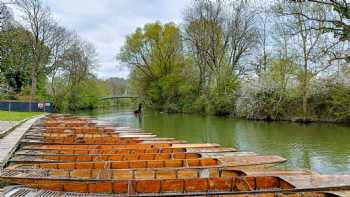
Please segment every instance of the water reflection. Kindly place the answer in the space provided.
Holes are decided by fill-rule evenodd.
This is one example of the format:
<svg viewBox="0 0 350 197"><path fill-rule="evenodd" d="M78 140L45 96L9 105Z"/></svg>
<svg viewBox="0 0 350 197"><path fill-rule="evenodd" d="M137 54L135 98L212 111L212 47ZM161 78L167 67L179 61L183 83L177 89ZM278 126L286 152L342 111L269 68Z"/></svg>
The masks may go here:
<svg viewBox="0 0 350 197"><path fill-rule="evenodd" d="M199 142L217 143L225 146L237 148L244 151L251 151L263 154L275 154L283 156L289 160L285 167L289 169L310 169L319 173L326 174L350 174L350 127L327 124L316 124L304 125L286 122L278 123L276 122L270 123L255 121L236 120L228 118L220 117L192 115L176 114L169 114L146 111L142 119L137 118L130 110L118 110L116 111L90 114L98 117L99 119L117 123L121 126L141 127L154 133L161 137L172 137L191 142Z"/></svg>

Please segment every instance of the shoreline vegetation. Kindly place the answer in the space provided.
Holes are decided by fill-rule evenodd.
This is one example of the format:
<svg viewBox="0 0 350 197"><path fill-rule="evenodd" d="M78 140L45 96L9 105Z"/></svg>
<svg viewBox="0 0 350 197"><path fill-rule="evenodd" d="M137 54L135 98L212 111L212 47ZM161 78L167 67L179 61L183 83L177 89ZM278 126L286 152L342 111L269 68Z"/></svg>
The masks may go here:
<svg viewBox="0 0 350 197"><path fill-rule="evenodd" d="M287 120L295 122L333 122L350 123L350 117L350 42L349 23L343 19L350 19L350 8L340 1L271 1L262 7L248 1L205 1L193 1L184 11L183 19L180 24L155 22L136 29L132 34L128 35L124 44L117 56L118 60L129 67L131 71L129 82L133 91L140 96L147 106L155 110L172 113L195 113L237 117L252 120L263 120L270 121Z"/></svg>
<svg viewBox="0 0 350 197"><path fill-rule="evenodd" d="M176 114L194 115L207 116L212 116L228 118L242 120L253 121L272 122L286 122L304 124L322 123L323 124L337 124L341 125L350 126L350 121L337 120L327 119L307 118L299 117L292 117L280 119L260 118L250 118L242 117L231 115L217 115L208 113L188 112L166 112L157 110L157 112L161 113ZM155 109L150 108L153 110Z"/></svg>

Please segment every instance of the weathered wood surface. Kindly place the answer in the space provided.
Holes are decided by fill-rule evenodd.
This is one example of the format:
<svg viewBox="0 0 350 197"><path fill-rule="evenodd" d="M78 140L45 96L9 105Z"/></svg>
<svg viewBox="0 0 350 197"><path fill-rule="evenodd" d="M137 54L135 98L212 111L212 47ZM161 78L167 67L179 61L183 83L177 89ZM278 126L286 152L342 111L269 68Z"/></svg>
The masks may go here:
<svg viewBox="0 0 350 197"><path fill-rule="evenodd" d="M12 129L12 128L21 123L22 122L16 121L0 121L0 138L2 138L8 134Z"/></svg>
<svg viewBox="0 0 350 197"><path fill-rule="evenodd" d="M350 191L333 191L335 192L329 191L331 192L325 192L325 193L333 195L333 197L335 196L338 197L350 197Z"/></svg>
<svg viewBox="0 0 350 197"><path fill-rule="evenodd" d="M0 139L0 168L3 168L6 164L8 160L16 149L19 142L26 131L31 127L34 122L45 116L46 115L41 115L28 120L23 123L8 134L4 137Z"/></svg>
<svg viewBox="0 0 350 197"><path fill-rule="evenodd" d="M211 178L232 178L241 176L243 172L232 170L225 170L224 168L214 167L209 167L175 168L168 167L161 169L157 168L145 169L108 169L108 164L105 169L40 169L36 168L28 169L7 169L2 172L2 178L10 180L25 179L29 179L33 180L38 179L52 180L73 181L79 180L90 181L106 181L129 180L159 180L188 179ZM71 164L58 164L59 167L65 167ZM278 187L277 183L275 187Z"/></svg>
<svg viewBox="0 0 350 197"><path fill-rule="evenodd" d="M225 156L219 159L223 164L224 165L229 167L232 166L241 166L258 165L269 164L278 163L282 163L287 161L286 159L279 156L269 156L253 155L251 156L245 156L229 157L225 157Z"/></svg>
<svg viewBox="0 0 350 197"><path fill-rule="evenodd" d="M147 154L119 154L115 155L111 154L99 155L49 155L45 156L39 155L26 155L16 156L11 159L11 162L16 163L21 163L25 162L29 163L38 162L72 162L79 161L77 162L98 161L114 161L137 160L151 160L174 159L195 159L200 158L200 155L196 153L159 153L161 154L153 153Z"/></svg>
<svg viewBox="0 0 350 197"><path fill-rule="evenodd" d="M245 174L249 175L250 176L269 176L267 175L276 176L291 176L310 175L314 175L316 174L308 170L291 171L283 170L282 170L264 169L263 171L245 170L243 170ZM231 169L235 169L237 170L241 168L228 168Z"/></svg>
<svg viewBox="0 0 350 197"><path fill-rule="evenodd" d="M95 196L106 197L125 196L125 194L120 194L96 193L91 193L88 195L85 193L71 193L68 195L64 192L51 191L43 190L38 190L22 186L16 186L12 187L8 187L4 192L4 197L9 197L10 194L21 194L21 197L45 196L56 197L65 197L69 196L80 197L87 197L87 196L91 197ZM191 196L201 196L224 197L338 197L336 196L328 196L324 193L312 192L304 192L296 193L284 192L286 193L280 192L272 192L268 194L266 193L260 193L254 194L245 192L244 194L240 193L233 194L229 195L221 195L216 192L215 191L212 195L208 195L208 193L201 193L197 192L192 194ZM189 196L189 194L182 195L171 193L165 193L159 194L154 193L150 194L134 194L129 196L185 196ZM343 197L348 197L347 195Z"/></svg>
<svg viewBox="0 0 350 197"><path fill-rule="evenodd" d="M335 187L333 188L340 187L349 187L348 189L350 190L350 175L336 175L332 176L326 175L300 175L298 176L280 176L282 179L293 184L295 187L300 188L318 188Z"/></svg>
<svg viewBox="0 0 350 197"><path fill-rule="evenodd" d="M224 153L228 153L235 152L235 149L229 148L170 148L167 147L163 148L149 148L145 149L141 148L125 148L97 149L23 149L16 152L15 155L36 155L59 154L75 154L79 155L84 154L122 154L143 153L173 153L177 152L196 153L203 153L201 154L210 153L218 153L216 154Z"/></svg>
<svg viewBox="0 0 350 197"><path fill-rule="evenodd" d="M289 190L294 188L291 185L277 177L247 177L233 176L210 178L188 178L184 179L180 178L174 179L145 179L147 180L139 179L133 179L121 180L115 179L112 181L82 181L82 179L74 181L73 180L55 179L50 180L43 178L28 178L22 177L24 174L11 172L12 174L8 178L16 180L16 182L21 183L36 188L47 189L57 191L82 192L97 193L95 192L108 193L114 193L128 195L149 193L147 194L162 194L170 192L177 194L193 194L193 192L203 192L207 193L216 192L238 192L259 191L263 192L266 190Z"/></svg>
<svg viewBox="0 0 350 197"><path fill-rule="evenodd" d="M158 143L156 144L148 144L126 145L116 145L118 144L110 145L31 145L25 146L21 149L26 150L55 150L59 149L60 150L64 150L68 149L70 150L75 149L79 150L92 149L140 149L161 148L176 148L197 149L202 149L202 148L206 150L213 148L221 148L219 145L215 144L170 144L168 143L164 144Z"/></svg>
<svg viewBox="0 0 350 197"><path fill-rule="evenodd" d="M177 160L152 160L130 161L112 161L96 162L98 161L90 162L77 162L55 163L51 163L21 164L9 166L7 169L36 169L34 168L43 169L64 169L68 170L79 169L98 169L102 170L107 169L171 169L200 168L204 168L209 166L220 167L224 167L219 164L218 160L214 159L179 159Z"/></svg>

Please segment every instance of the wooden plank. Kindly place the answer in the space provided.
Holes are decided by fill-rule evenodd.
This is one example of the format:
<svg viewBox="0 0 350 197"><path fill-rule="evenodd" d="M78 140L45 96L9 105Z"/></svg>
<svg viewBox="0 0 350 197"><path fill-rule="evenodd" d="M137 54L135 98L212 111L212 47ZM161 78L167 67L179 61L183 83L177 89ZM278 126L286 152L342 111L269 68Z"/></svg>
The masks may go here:
<svg viewBox="0 0 350 197"><path fill-rule="evenodd" d="M209 152L201 153L201 154L203 158L215 158L219 159L224 158L230 158L242 156L256 156L259 154L252 152L238 152L232 151L234 152Z"/></svg>
<svg viewBox="0 0 350 197"><path fill-rule="evenodd" d="M34 123L34 122L47 115L41 115L36 117L35 117L28 120L23 123L6 136L0 139L0 168L2 168L6 165L8 160L14 152L16 149L21 139L24 134Z"/></svg>
<svg viewBox="0 0 350 197"><path fill-rule="evenodd" d="M225 147L214 148L216 147L210 148L211 147L207 148L206 147L202 148L198 147L199 148L185 148L186 150L186 152L191 153L213 153L230 152L236 152L236 149L232 148L223 148Z"/></svg>
<svg viewBox="0 0 350 197"><path fill-rule="evenodd" d="M349 186L349 190L350 188L350 175L337 175L333 176L325 175L302 175L298 176L280 176L282 179L290 183L295 186L295 187L300 189L311 188L317 188L336 187L345 187Z"/></svg>
<svg viewBox="0 0 350 197"><path fill-rule="evenodd" d="M328 192L324 192L327 194L335 195L339 197L350 197L350 191L330 191Z"/></svg>
<svg viewBox="0 0 350 197"><path fill-rule="evenodd" d="M242 166L261 165L277 163L282 163L287 161L287 160L279 156L269 156L253 155L251 156L246 156L226 157L222 157L218 160L225 166L229 166L227 167L234 166Z"/></svg>
<svg viewBox="0 0 350 197"><path fill-rule="evenodd" d="M206 148L213 147L220 147L220 145L216 144L179 144L176 143L172 144L172 147L175 148L203 148L208 147Z"/></svg>
<svg viewBox="0 0 350 197"><path fill-rule="evenodd" d="M262 171L257 171L243 170L246 175L251 176L293 176L308 175L312 175L313 173L311 171L307 170L292 171L282 170L277 170L265 169ZM240 169L238 168L232 168L235 169Z"/></svg>

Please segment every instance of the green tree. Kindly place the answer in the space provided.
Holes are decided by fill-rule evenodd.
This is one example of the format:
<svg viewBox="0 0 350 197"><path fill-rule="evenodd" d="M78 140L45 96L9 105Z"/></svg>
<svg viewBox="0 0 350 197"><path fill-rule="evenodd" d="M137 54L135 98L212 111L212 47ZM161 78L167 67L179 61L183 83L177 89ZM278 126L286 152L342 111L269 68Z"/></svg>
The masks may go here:
<svg viewBox="0 0 350 197"><path fill-rule="evenodd" d="M163 110L175 111L179 111L179 106L174 107L179 99L180 95L179 86L179 82L183 81L182 74L185 62L182 50L182 47L180 31L177 26L172 23L165 24L163 25L159 23L150 23L152 24L147 24L142 28L138 28L132 35L128 36L126 42L118 55L118 59L129 66L132 72L131 76L131 80L138 93L145 98L148 103Z"/></svg>
<svg viewBox="0 0 350 197"><path fill-rule="evenodd" d="M5 31L0 33L0 40L1 44L0 51L1 55L0 70L3 74L6 79L7 84L17 93L19 93L22 91L23 87L30 84L30 64L32 63L33 59L29 50L31 42L28 38L33 39L30 33L21 27L16 27L12 26Z"/></svg>

